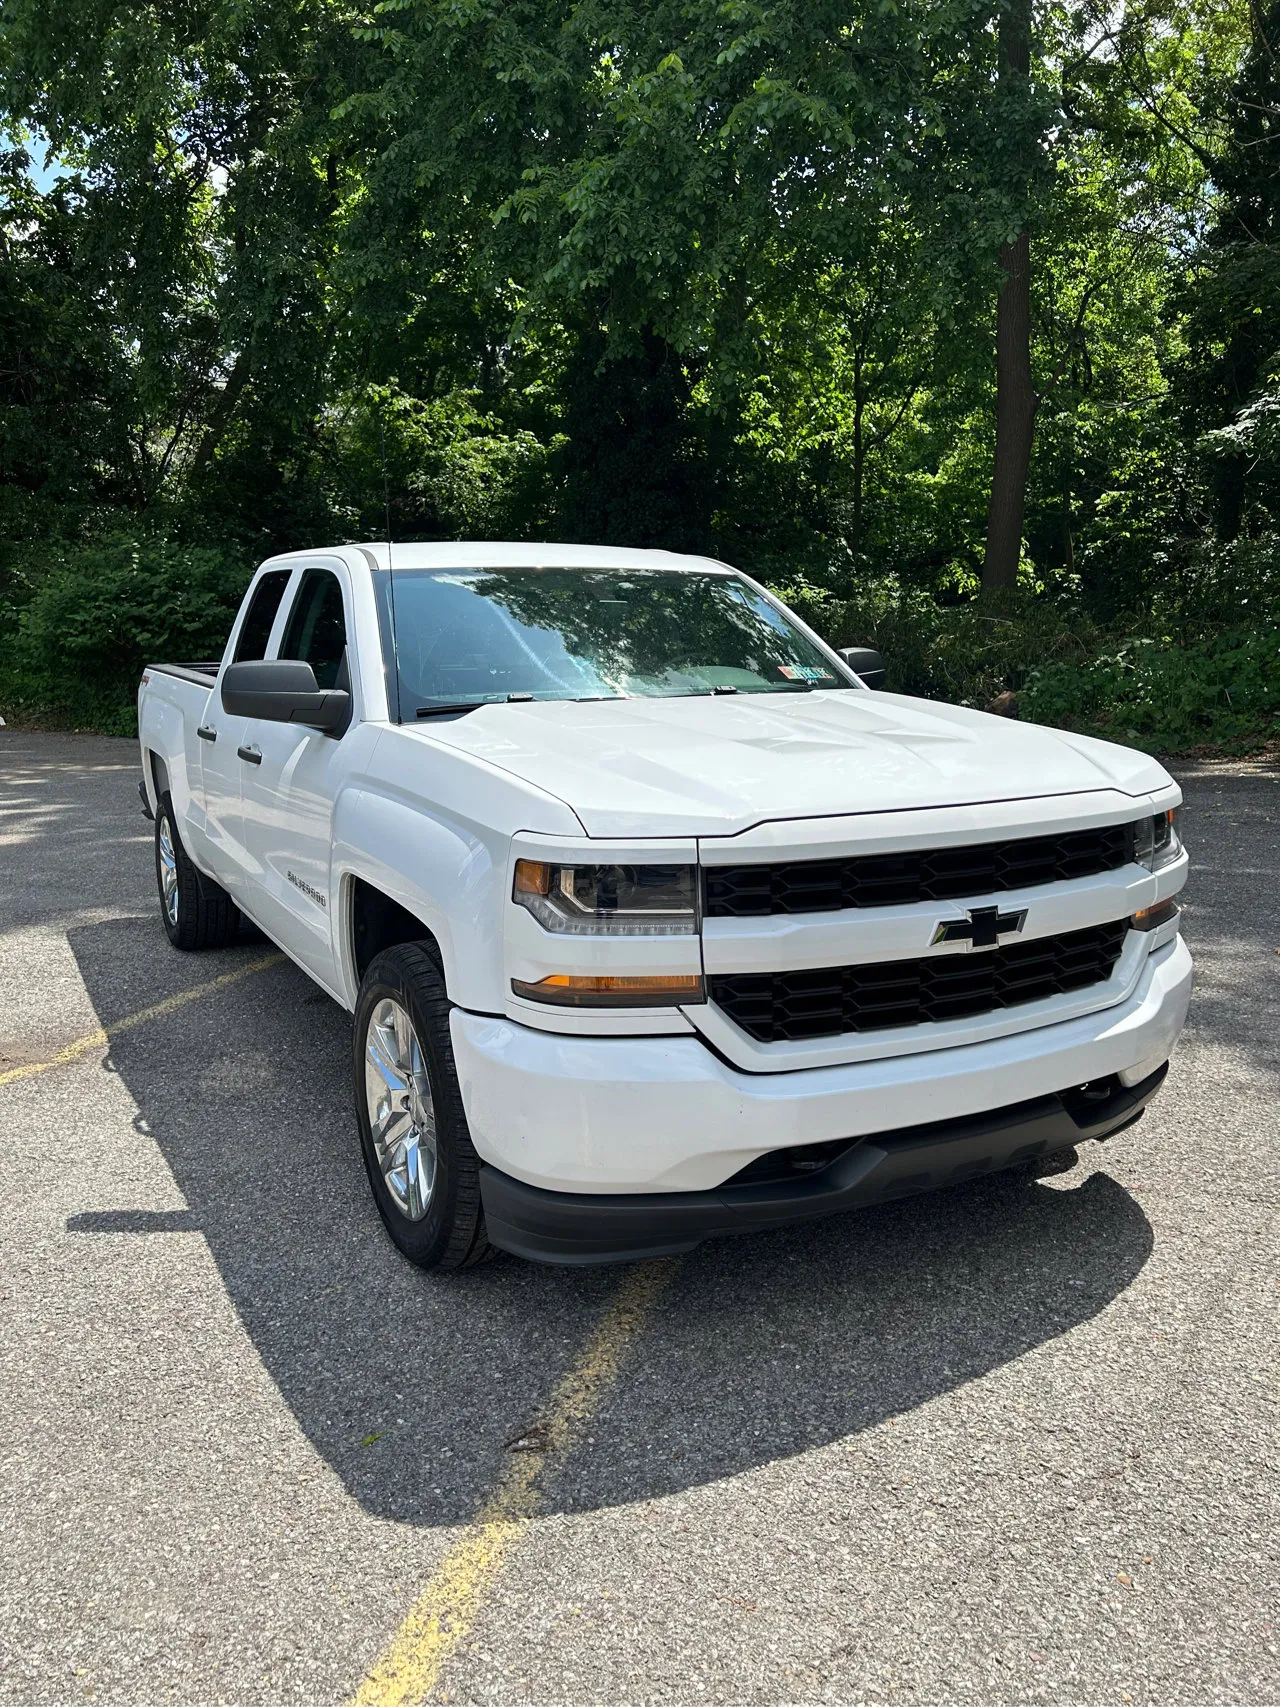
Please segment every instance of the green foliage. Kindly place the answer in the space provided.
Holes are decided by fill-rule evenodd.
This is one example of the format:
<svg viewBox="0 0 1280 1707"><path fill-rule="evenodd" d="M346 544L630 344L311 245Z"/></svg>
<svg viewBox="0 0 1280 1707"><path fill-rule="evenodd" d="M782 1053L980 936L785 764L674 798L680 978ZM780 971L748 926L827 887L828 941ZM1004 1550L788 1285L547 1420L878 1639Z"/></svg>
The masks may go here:
<svg viewBox="0 0 1280 1707"><path fill-rule="evenodd" d="M387 387L348 396L330 435L330 480L334 511L341 511L343 496L358 498L349 514L350 525L368 537L385 537L389 501L393 535L400 539L501 539L536 530L539 508L549 502L549 458L555 448L544 445L532 431L508 424L497 414L484 412L478 392L456 390L421 400Z"/></svg>
<svg viewBox="0 0 1280 1707"><path fill-rule="evenodd" d="M806 584L779 585L775 590L836 645L872 644L886 656L889 686L896 691L988 709L1005 693L1015 695L1018 715L1168 755L1195 748L1246 751L1280 735L1280 537L1200 551L1169 583L1155 610L1129 614L1121 624L1101 625L1068 599L1024 590L997 613L975 600L943 606L929 592L905 590L891 577L866 586L855 600L841 602Z"/></svg>
<svg viewBox="0 0 1280 1707"><path fill-rule="evenodd" d="M1280 0L1256 0L1250 11L1251 34L1237 74L1210 104L1219 129L1212 172L1218 190L1212 223L1180 295L1191 345L1177 372L1177 391L1187 425L1209 430L1203 442L1215 532L1225 540L1280 526L1280 465L1276 453L1276 392L1280 377L1280 102L1277 98L1280 51Z"/></svg>
<svg viewBox="0 0 1280 1707"><path fill-rule="evenodd" d="M1079 666L1056 662L1033 670L1021 704L1034 720L1076 729L1158 753L1176 753L1206 745L1218 749L1246 749L1269 737L1280 737L1280 626L1257 630L1225 630L1207 639L1179 646L1166 639L1134 639Z"/></svg>
<svg viewBox="0 0 1280 1707"><path fill-rule="evenodd" d="M99 728L108 733L131 734L135 731L134 700L141 670L147 661L220 658L230 625L253 567L215 548L186 546L162 537L116 536L92 547L56 550L32 577L34 584L15 624L0 643L0 709L8 716L32 715Z"/></svg>
<svg viewBox="0 0 1280 1707"><path fill-rule="evenodd" d="M901 688L983 704L1010 687L1040 714L1120 727L1128 694L1139 737L1168 742L1242 717L1264 736L1271 653L1252 641L1262 686L1228 702L1210 680L1214 648L1274 625L1280 504L1280 97L1280 0L1034 0L1031 76L999 78L997 41L1012 0L384 0L360 11L325 0L224 0L158 9L147 0L6 0L0 27L0 314L0 696L4 703L126 724L134 658L210 648L227 588L270 550L384 532L388 502L395 537L559 538L710 551L785 589L836 639L882 643ZM1006 608L975 603L992 466L994 305L1000 243L1030 232L1036 420L1018 597ZM49 147L61 175L41 191L31 175ZM1179 669L1195 715L1174 716ZM134 549L155 603L129 577ZM95 632L115 637L86 666Z"/></svg>
<svg viewBox="0 0 1280 1707"><path fill-rule="evenodd" d="M888 685L895 691L987 709L1002 693L1023 689L1035 670L1050 662L1070 668L1086 664L1100 642L1100 630L1089 617L1066 603L1022 591L997 612L975 599L944 605L925 590L905 590L888 580L869 587L851 602L828 604L817 613L819 626L839 645L872 644L885 655L889 672Z"/></svg>

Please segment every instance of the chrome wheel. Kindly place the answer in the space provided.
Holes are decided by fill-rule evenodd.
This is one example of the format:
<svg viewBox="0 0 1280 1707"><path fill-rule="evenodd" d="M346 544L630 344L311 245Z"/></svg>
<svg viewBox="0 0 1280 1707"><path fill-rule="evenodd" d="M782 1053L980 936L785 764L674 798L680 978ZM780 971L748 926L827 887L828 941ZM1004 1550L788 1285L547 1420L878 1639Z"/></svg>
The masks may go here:
<svg viewBox="0 0 1280 1707"><path fill-rule="evenodd" d="M179 906L179 890L176 858L170 824L167 816L161 816L158 828L158 845L163 907L170 924L176 926L178 922Z"/></svg>
<svg viewBox="0 0 1280 1707"><path fill-rule="evenodd" d="M385 998L377 1003L369 1018L365 1042L366 1105L374 1147L386 1187L401 1214L413 1222L426 1216L433 1195L437 1166L437 1145L434 1108L423 1052L408 1012L395 999Z"/></svg>

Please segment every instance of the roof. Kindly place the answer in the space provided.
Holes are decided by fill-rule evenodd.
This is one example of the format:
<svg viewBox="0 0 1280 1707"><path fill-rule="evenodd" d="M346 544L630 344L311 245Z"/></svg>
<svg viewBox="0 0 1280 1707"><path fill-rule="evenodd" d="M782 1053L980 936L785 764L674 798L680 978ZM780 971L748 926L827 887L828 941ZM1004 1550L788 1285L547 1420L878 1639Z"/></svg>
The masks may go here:
<svg viewBox="0 0 1280 1707"><path fill-rule="evenodd" d="M645 569L724 571L730 566L706 557L656 550L569 544L459 541L461 542L395 543L391 548L391 565L396 570L481 567L489 568L551 566L609 568L625 571ZM358 547L380 567L387 566L387 541L363 543Z"/></svg>

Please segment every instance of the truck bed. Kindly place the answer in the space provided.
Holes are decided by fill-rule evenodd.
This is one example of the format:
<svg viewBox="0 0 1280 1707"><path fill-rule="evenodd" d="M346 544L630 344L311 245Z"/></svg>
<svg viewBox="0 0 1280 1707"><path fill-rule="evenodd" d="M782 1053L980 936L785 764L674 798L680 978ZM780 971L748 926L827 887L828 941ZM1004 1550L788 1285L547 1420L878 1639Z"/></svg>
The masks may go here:
<svg viewBox="0 0 1280 1707"><path fill-rule="evenodd" d="M154 812L159 792L169 790L178 813L184 817L198 801L203 763L199 730L215 691L219 663L204 661L147 664L143 672L138 699L139 732L148 808Z"/></svg>
<svg viewBox="0 0 1280 1707"><path fill-rule="evenodd" d="M199 661L201 662L150 663L145 666L144 673L157 672L175 676L181 679L194 681L208 688L213 686L220 666L218 661Z"/></svg>

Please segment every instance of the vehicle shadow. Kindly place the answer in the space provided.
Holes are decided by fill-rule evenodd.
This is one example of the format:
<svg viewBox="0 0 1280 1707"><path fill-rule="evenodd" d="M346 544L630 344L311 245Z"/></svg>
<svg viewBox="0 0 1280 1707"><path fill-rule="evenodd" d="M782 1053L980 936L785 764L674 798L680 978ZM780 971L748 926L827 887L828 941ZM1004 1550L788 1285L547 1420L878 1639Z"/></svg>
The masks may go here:
<svg viewBox="0 0 1280 1707"><path fill-rule="evenodd" d="M618 1282L616 1270L551 1270L504 1257L460 1277L427 1276L405 1264L385 1238L365 1182L350 1110L350 1019L289 964L279 964L115 1038L105 1070L118 1074L136 1106L140 1140L158 1146L187 1204L186 1211L156 1211L109 1203L70 1219L67 1230L84 1237L203 1236L249 1338L301 1429L366 1511L407 1523L433 1525L468 1520L590 1333ZM1104 1172L1073 1188L1001 1175L951 1191L780 1233L708 1244L685 1258L592 1432L597 1439L551 1482L549 1504L562 1510L604 1506L703 1483L861 1431L995 1369L1089 1320L1127 1288L1152 1251L1152 1230L1135 1200ZM132 918L75 927L68 934L85 986L104 1020L153 1002L166 945L158 924Z"/></svg>

